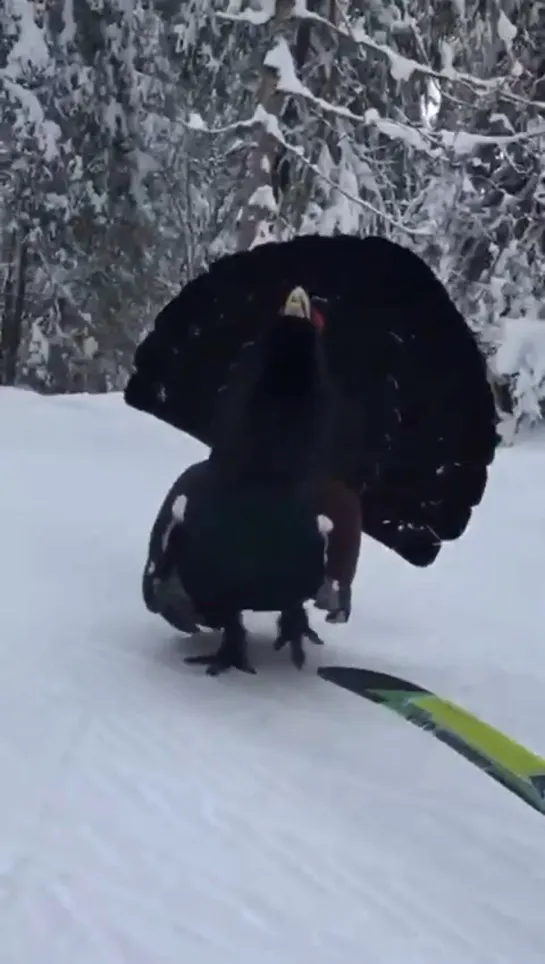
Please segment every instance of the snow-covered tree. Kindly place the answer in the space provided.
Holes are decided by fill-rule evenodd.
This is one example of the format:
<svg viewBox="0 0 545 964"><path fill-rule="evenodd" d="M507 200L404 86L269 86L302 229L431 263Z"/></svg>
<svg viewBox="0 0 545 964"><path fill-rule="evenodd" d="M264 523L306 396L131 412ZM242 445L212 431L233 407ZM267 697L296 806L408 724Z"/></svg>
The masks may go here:
<svg viewBox="0 0 545 964"><path fill-rule="evenodd" d="M115 322L132 290L129 274L135 275L147 239L139 236L146 223L141 215L140 172L138 148L138 106L134 68L136 28L135 6L117 2L37 5L27 0L7 0L2 13L4 34L10 41L0 76L2 103L11 128L7 145L11 177L5 205L11 230L29 254L25 302L24 350L20 362L22 375L45 387L108 387L115 381L118 355L124 339L123 326ZM100 378L88 362L97 355L102 355Z"/></svg>
<svg viewBox="0 0 545 964"><path fill-rule="evenodd" d="M180 285L225 251L312 231L384 234L415 248L438 272L481 339L502 411L512 425L539 417L545 401L543 345L545 158L545 0L211 0L4 0L0 22L0 379L25 379L50 389L121 387L129 369L134 346L156 311Z"/></svg>
<svg viewBox="0 0 545 964"><path fill-rule="evenodd" d="M516 319L532 317L538 323L543 299L543 182L545 107L542 97L544 6L515 0L422 5L418 0L390 0L372 3L319 0L227 4L225 18L253 29L272 97L269 107L259 92L250 111L233 128L237 137L244 129L256 145L267 143L257 200L269 212L268 234L285 236L297 231L381 233L413 246L436 268L482 340L501 399L516 418L536 416L545 396L538 346L515 354L523 368L505 371L506 352L499 352ZM275 172L280 174L282 192L272 202ZM540 342L540 324L531 328Z"/></svg>
<svg viewBox="0 0 545 964"><path fill-rule="evenodd" d="M210 255L228 245L233 205L227 204L237 154L220 141L203 146L188 122L193 102L209 118L217 121L234 110L233 91L226 88L223 60L229 57L232 34L213 19L209 0L195 0L191 4L117 0L60 0L55 4L36 4L30 0L8 0L2 11L2 59L0 63L0 96L6 125L0 132L3 154L2 169L9 172L3 193L2 245L4 250L3 327L13 343L14 293L21 251L26 252L26 283L16 361L4 379L22 378L50 390L102 390L123 385L136 343L156 310L186 277L202 269Z"/></svg>

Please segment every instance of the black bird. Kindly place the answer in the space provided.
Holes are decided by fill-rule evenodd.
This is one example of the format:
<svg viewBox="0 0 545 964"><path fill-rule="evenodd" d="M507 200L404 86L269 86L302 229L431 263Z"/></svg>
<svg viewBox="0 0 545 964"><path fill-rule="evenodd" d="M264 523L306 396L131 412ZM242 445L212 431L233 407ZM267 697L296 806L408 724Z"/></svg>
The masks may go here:
<svg viewBox="0 0 545 964"><path fill-rule="evenodd" d="M149 609L165 612L180 629L192 632L202 625L223 630L221 646L216 654L193 657L188 662L207 664L212 675L233 667L250 672L242 611L280 611L277 649L289 644L293 663L300 668L304 662L303 640L321 641L309 626L304 602L316 597L325 577L325 541L314 497L317 481L323 476L327 450L329 397L320 330L312 323L310 301L302 287L292 290L281 314L262 330L246 360L245 369L229 388L217 418L210 458L189 468L175 484L162 507L151 538L149 556L144 576L144 592Z"/></svg>
<svg viewBox="0 0 545 964"><path fill-rule="evenodd" d="M433 564L444 542L455 540L465 532L473 510L482 498L498 441L495 406L483 356L474 335L439 280L420 257L400 245L379 237L338 237L305 236L220 258L207 272L188 284L158 315L153 329L136 350L133 373L125 391L126 404L155 416L213 447L206 473L215 465L224 483L230 475L251 485L266 483L300 493L303 480L324 480L349 493L357 508L347 504L350 525L341 526L348 535L346 581L351 581L359 548L350 535L352 523L417 567ZM168 506L187 483L183 476L174 485L154 526L144 582L145 604L169 618L168 607L158 607L150 587L160 581L148 571L164 560L157 548L171 530L172 514ZM303 344L313 344L313 382L301 377L306 369L287 361L282 345L296 320L308 322L297 329ZM308 295L302 318L285 319L286 328L274 328L290 294L297 285ZM267 343L277 363L266 376L258 364ZM306 384L314 386L297 409L297 390ZM349 613L349 584L341 588L346 618ZM307 499L314 525L317 501ZM266 386L283 386L280 396ZM260 402L253 411L251 391Z"/></svg>

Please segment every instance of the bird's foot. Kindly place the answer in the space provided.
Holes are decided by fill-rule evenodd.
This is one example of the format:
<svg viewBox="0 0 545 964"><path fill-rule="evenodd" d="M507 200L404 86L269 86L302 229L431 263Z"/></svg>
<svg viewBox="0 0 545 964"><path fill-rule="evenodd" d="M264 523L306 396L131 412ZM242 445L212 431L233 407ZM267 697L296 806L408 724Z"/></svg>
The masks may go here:
<svg viewBox="0 0 545 964"><path fill-rule="evenodd" d="M282 612L278 621L278 635L274 645L274 650L279 651L287 644L290 648L290 658L296 668L302 669L306 659L303 643L305 639L317 645L323 645L323 640L310 626L305 608L302 606Z"/></svg>

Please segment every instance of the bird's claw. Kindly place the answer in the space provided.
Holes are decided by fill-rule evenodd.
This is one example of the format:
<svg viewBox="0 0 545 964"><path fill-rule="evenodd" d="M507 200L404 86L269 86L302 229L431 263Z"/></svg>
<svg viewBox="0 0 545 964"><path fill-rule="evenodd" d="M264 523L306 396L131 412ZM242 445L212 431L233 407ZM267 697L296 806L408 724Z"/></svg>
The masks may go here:
<svg viewBox="0 0 545 964"><path fill-rule="evenodd" d="M280 651L284 646L289 645L291 661L296 668L302 669L306 661L306 657L303 646L303 641L307 639L314 644L323 645L323 641L316 631L309 626L306 613L303 608L302 613L292 614L282 614L279 621L279 630L277 638L274 643L274 651Z"/></svg>
<svg viewBox="0 0 545 964"><path fill-rule="evenodd" d="M235 669L250 674L255 674L257 670L246 660L242 660L235 657L226 657L220 651L205 655L200 655L192 657L186 657L184 661L187 665L201 665L206 666L206 675L211 676L217 676L226 672L231 669Z"/></svg>
<svg viewBox="0 0 545 964"><path fill-rule="evenodd" d="M245 638L230 639L225 637L216 653L202 654L185 658L184 662L189 665L201 665L206 666L206 675L213 676L218 676L233 668L249 674L256 674L255 668L251 664L248 657L246 642Z"/></svg>

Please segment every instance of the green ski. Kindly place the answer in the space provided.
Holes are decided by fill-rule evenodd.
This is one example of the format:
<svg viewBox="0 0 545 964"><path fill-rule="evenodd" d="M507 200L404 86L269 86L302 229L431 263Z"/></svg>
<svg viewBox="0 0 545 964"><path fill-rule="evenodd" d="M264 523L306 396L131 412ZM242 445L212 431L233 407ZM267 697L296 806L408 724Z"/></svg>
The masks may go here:
<svg viewBox="0 0 545 964"><path fill-rule="evenodd" d="M459 706L421 687L396 677L364 669L337 666L318 669L319 676L368 700L383 705L415 725L430 732L439 740L449 746L540 813L545 814L545 760Z"/></svg>

